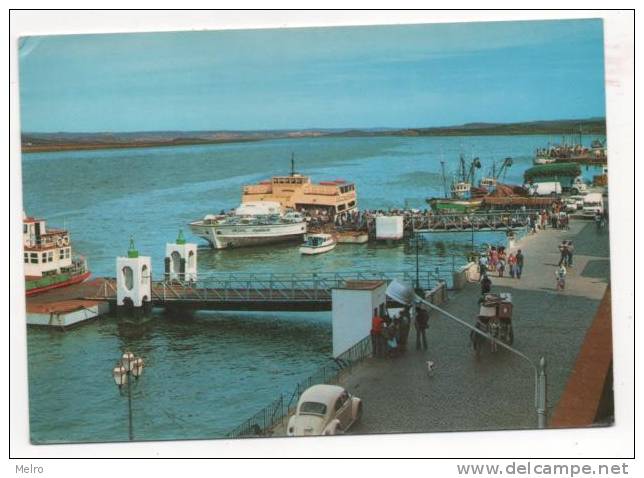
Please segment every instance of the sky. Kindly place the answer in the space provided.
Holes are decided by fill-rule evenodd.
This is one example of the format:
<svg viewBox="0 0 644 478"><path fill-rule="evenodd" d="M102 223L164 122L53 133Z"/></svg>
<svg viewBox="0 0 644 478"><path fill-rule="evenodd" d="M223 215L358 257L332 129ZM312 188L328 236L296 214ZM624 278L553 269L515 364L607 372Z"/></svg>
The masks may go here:
<svg viewBox="0 0 644 478"><path fill-rule="evenodd" d="M320 128L432 127L478 122L500 122L605 117L603 38L602 21L582 20L502 22L390 26L43 36L19 39L19 73L22 132L92 132L289 129Z"/></svg>

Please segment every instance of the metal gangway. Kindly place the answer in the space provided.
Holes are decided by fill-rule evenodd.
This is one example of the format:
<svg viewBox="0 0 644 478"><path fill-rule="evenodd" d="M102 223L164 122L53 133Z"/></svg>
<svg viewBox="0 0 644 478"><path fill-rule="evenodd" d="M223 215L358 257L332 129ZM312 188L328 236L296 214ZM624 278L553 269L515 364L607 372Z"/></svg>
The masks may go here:
<svg viewBox="0 0 644 478"><path fill-rule="evenodd" d="M383 215L403 215L404 233L406 237L412 236L417 232L458 232L511 231L527 227L530 216L538 214L538 210L512 211L479 212L467 213L447 213L435 214L428 212L411 212L407 211L386 213ZM367 227L370 236L375 236L375 216L368 218Z"/></svg>
<svg viewBox="0 0 644 478"><path fill-rule="evenodd" d="M438 285L439 281L447 281L451 276L453 265L444 264L431 270L322 272L302 273L245 273L237 272L200 274L196 281L169 279L152 282L151 292L153 305L173 309L216 310L314 311L331 310L332 289L344 287L349 281L366 281L381 280L387 283L395 279L428 290ZM86 299L116 301L116 288L115 279L104 279L98 289Z"/></svg>

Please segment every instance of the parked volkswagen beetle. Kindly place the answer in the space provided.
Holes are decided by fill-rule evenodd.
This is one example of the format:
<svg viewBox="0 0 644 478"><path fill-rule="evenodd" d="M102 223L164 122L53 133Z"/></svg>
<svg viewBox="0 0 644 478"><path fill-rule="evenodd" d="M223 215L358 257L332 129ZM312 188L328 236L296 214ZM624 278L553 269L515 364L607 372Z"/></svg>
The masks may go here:
<svg viewBox="0 0 644 478"><path fill-rule="evenodd" d="M345 432L350 427L359 420L362 414L362 400L348 393L344 388L334 385L321 384L310 387L300 396L295 413L289 420L287 428L287 436L333 435Z"/></svg>

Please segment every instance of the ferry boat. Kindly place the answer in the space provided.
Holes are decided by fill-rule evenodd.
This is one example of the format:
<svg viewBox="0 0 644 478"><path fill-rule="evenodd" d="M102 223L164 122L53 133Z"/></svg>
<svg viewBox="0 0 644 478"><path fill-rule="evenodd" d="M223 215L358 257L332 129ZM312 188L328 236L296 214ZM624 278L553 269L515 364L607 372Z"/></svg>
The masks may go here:
<svg viewBox="0 0 644 478"><path fill-rule="evenodd" d="M62 229L47 228L45 220L27 216L23 212L23 238L25 282L26 295L31 296L55 288L63 287L82 282L88 278L91 273L84 258L73 255L69 231Z"/></svg>
<svg viewBox="0 0 644 478"><path fill-rule="evenodd" d="M289 208L302 212L307 212L314 216L327 215L331 218L349 213L358 209L356 186L351 182L340 179L329 181L323 181L317 184L311 182L311 178L295 172L294 160L292 156L291 161L291 174L284 176L274 176L269 180L262 181L258 184L243 186L242 203L255 203L261 201L278 203L284 208Z"/></svg>
<svg viewBox="0 0 644 478"><path fill-rule="evenodd" d="M205 239L214 249L219 249L254 246L292 240L301 240L307 229L306 221L300 213L292 211L286 211L278 202L262 201L242 203L232 214L224 215L207 215L201 220L193 221L189 225L194 234Z"/></svg>
<svg viewBox="0 0 644 478"><path fill-rule="evenodd" d="M304 255L314 255L324 253L333 250L336 246L336 242L331 234L312 234L307 236L306 240L300 248L300 253Z"/></svg>

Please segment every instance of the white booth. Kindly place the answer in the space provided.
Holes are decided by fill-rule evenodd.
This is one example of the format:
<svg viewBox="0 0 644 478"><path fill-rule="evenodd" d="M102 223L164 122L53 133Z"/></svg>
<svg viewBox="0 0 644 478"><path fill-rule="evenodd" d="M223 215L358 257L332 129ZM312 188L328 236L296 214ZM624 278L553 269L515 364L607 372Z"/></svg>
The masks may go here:
<svg viewBox="0 0 644 478"><path fill-rule="evenodd" d="M376 216L376 240L399 240L403 238L404 230L404 220L403 216Z"/></svg>
<svg viewBox="0 0 644 478"><path fill-rule="evenodd" d="M385 311L386 303L386 282L379 280L373 281L348 281L341 287L332 289L332 327L333 357L337 357L365 338L370 335L373 317L376 312L382 317Z"/></svg>

